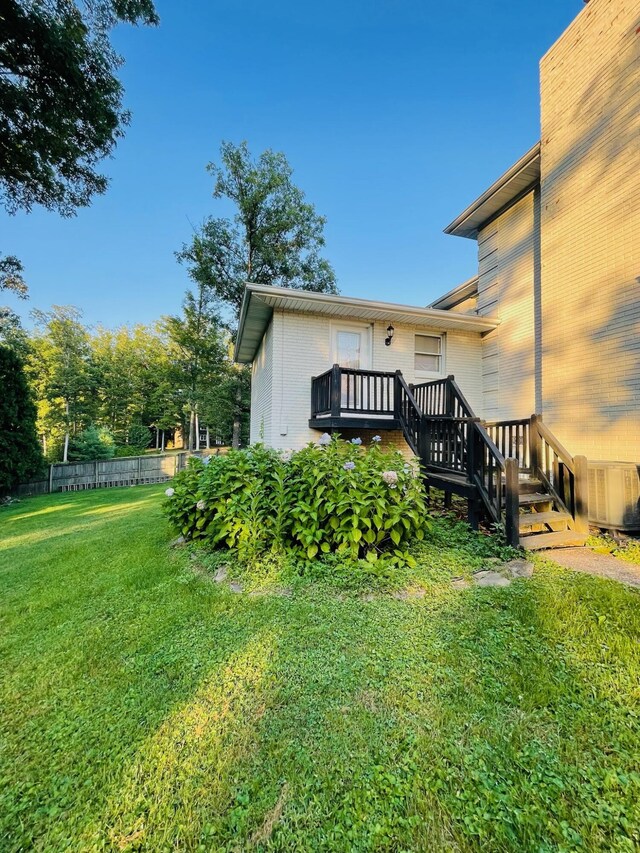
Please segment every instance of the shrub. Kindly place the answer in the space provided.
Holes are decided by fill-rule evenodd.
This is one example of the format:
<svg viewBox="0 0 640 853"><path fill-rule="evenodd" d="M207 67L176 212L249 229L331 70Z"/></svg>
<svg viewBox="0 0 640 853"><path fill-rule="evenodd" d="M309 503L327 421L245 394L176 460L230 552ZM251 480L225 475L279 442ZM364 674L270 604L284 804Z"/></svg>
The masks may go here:
<svg viewBox="0 0 640 853"><path fill-rule="evenodd" d="M128 455L139 455L136 451L140 448L143 450L149 447L151 440L151 433L149 428L142 424L134 424L128 429L127 444L131 446L132 452ZM136 453L133 452L135 449Z"/></svg>
<svg viewBox="0 0 640 853"><path fill-rule="evenodd" d="M68 457L70 461L89 461L114 458L115 450L115 443L112 435L108 430L91 425L74 437L70 443Z"/></svg>
<svg viewBox="0 0 640 853"><path fill-rule="evenodd" d="M424 489L415 464L408 464L399 452L382 452L375 441L368 450L353 442L327 438L294 454L281 454L259 445L208 460L208 464L194 458L167 491L166 512L173 525L187 538L237 550L241 556L253 556L268 549L282 550L307 560L331 553L375 563L382 557L401 563L413 562L405 547L410 538L422 538L426 511Z"/></svg>
<svg viewBox="0 0 640 853"><path fill-rule="evenodd" d="M115 448L114 457L119 458L145 455L146 451L144 447L128 445L120 445Z"/></svg>

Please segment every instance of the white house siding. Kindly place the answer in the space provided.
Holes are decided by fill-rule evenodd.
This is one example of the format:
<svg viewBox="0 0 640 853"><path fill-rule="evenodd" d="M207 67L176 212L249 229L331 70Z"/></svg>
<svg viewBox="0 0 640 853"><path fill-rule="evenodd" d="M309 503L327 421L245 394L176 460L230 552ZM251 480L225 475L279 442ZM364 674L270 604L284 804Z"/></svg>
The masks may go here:
<svg viewBox="0 0 640 853"><path fill-rule="evenodd" d="M496 316L500 319L500 325L496 330L485 335L482 341L482 362L483 414L488 420L526 418L535 411L535 354L534 350L536 289L539 285L539 194L532 191L499 217L480 231L478 236L479 258L479 279L477 305L477 314Z"/></svg>
<svg viewBox="0 0 640 853"><path fill-rule="evenodd" d="M297 449L318 438L318 431L309 429L311 397L311 377L319 375L332 366L331 341L331 321L327 316L275 310L271 324L273 353L271 397L271 432L265 431L265 442L279 449ZM446 332L443 375L454 374L469 403L479 411L482 405L480 359L481 338L479 334L455 330ZM422 382L436 377L419 377L414 374L414 337L415 333L440 334L440 330L396 325L392 344L387 348L384 343L387 323L371 323L372 357L371 369L387 371L401 370L407 382ZM386 438L398 445L399 437L387 434ZM362 321L341 319L341 323L362 324ZM260 440L252 425L251 441ZM258 395L255 388L252 392L252 406Z"/></svg>
<svg viewBox="0 0 640 853"><path fill-rule="evenodd" d="M541 61L542 144L542 331L543 413L546 421L570 450L593 458L640 462L640 2L636 0L592 0Z"/></svg>
<svg viewBox="0 0 640 853"><path fill-rule="evenodd" d="M259 441L270 444L272 440L272 401L273 379L273 326L271 322L264 336L252 365L250 427L250 442L255 443Z"/></svg>

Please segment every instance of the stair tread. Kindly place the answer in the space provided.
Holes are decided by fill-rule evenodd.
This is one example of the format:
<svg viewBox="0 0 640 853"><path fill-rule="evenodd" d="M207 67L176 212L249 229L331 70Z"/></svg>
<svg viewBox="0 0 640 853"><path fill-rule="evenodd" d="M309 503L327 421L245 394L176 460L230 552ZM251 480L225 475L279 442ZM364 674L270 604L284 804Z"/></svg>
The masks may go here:
<svg viewBox="0 0 640 853"><path fill-rule="evenodd" d="M568 520L572 517L569 513L562 511L553 511L527 513L519 516L519 525L521 529L540 524L548 524Z"/></svg>
<svg viewBox="0 0 640 853"><path fill-rule="evenodd" d="M584 545L587 538L587 534L579 533L572 531L561 531L557 532L542 533L526 536L520 538L520 545L527 550L539 550L549 548L553 548L572 547Z"/></svg>
<svg viewBox="0 0 640 853"><path fill-rule="evenodd" d="M533 493L521 494L519 496L519 501L520 505L526 505L545 502L553 502L553 498L548 494L540 493Z"/></svg>

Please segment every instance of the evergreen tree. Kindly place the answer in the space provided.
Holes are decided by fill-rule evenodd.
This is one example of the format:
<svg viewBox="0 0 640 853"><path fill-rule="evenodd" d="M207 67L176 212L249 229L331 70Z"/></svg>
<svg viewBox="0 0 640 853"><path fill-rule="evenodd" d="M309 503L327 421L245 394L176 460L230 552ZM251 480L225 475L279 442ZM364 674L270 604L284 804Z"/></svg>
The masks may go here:
<svg viewBox="0 0 640 853"><path fill-rule="evenodd" d="M15 352L4 346L0 346L0 394L2 402L0 410L0 494L7 494L21 482L26 482L41 473L43 469L43 458L36 431L36 408L26 379L22 362Z"/></svg>

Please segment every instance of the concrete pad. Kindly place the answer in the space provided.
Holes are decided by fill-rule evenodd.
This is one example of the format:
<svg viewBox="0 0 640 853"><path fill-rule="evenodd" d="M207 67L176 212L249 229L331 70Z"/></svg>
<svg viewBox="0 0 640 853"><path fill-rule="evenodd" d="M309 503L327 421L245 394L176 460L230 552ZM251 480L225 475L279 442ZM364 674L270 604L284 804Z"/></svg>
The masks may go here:
<svg viewBox="0 0 640 853"><path fill-rule="evenodd" d="M531 578L533 574L533 564L523 559L516 559L508 562L502 567L505 572L513 578Z"/></svg>
<svg viewBox="0 0 640 853"><path fill-rule="evenodd" d="M615 580L633 587L640 588L640 566L622 560L610 554L599 553L585 547L550 550L544 553L544 558L552 561L563 567L573 570Z"/></svg>

